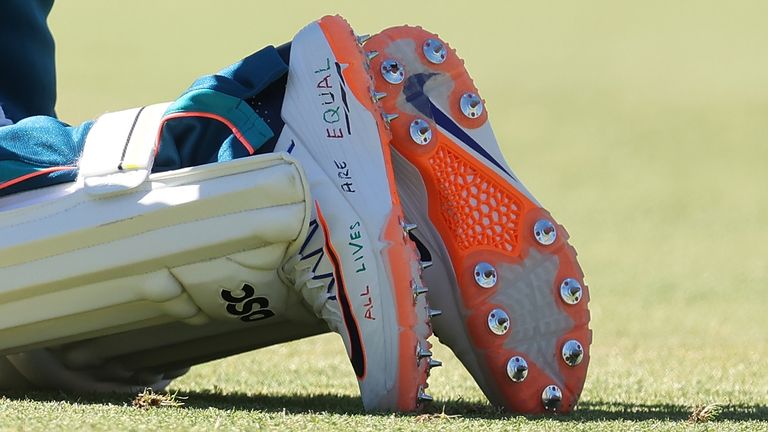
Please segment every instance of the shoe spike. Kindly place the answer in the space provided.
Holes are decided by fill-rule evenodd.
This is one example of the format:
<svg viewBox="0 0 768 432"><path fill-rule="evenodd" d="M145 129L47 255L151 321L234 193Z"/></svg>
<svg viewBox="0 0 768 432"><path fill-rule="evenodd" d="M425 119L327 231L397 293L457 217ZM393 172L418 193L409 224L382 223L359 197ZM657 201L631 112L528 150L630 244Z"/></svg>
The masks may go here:
<svg viewBox="0 0 768 432"><path fill-rule="evenodd" d="M382 115L386 124L388 125L392 122L391 121L399 117L399 114L395 113L382 113Z"/></svg>
<svg viewBox="0 0 768 432"><path fill-rule="evenodd" d="M418 402L429 402L433 401L433 397L425 393L423 387L419 387L419 389L417 393L417 398Z"/></svg>
<svg viewBox="0 0 768 432"><path fill-rule="evenodd" d="M380 52L374 50L366 52L366 57L368 61L370 61L380 54L378 53Z"/></svg>
<svg viewBox="0 0 768 432"><path fill-rule="evenodd" d="M408 234L418 228L418 225L409 223L403 221L401 225L405 234Z"/></svg>
<svg viewBox="0 0 768 432"><path fill-rule="evenodd" d="M384 92L379 92L373 91L372 94L372 98L374 102L378 102L388 95Z"/></svg>
<svg viewBox="0 0 768 432"><path fill-rule="evenodd" d="M427 311L430 318L433 318L441 315L442 313L442 311L441 310L428 308Z"/></svg>
<svg viewBox="0 0 768 432"><path fill-rule="evenodd" d="M415 282L412 282L412 286L414 297L415 298L420 295L426 294L428 292L428 288Z"/></svg>
<svg viewBox="0 0 768 432"><path fill-rule="evenodd" d="M357 42L359 45L363 45L366 42L371 38L371 35L369 34L365 34L361 35L358 35L356 38Z"/></svg>
<svg viewBox="0 0 768 432"><path fill-rule="evenodd" d="M441 361L433 359L431 359L429 360L429 364L428 366L430 369L438 367L440 367L444 364Z"/></svg>
<svg viewBox="0 0 768 432"><path fill-rule="evenodd" d="M416 349L417 353L417 358L420 360L424 358L427 358L432 356L432 352L427 349L423 348L421 345L421 343L417 343Z"/></svg>
<svg viewBox="0 0 768 432"><path fill-rule="evenodd" d="M554 385L550 385L544 389L541 397L544 408L549 411L557 411L560 407L562 400L562 392L558 386Z"/></svg>
<svg viewBox="0 0 768 432"><path fill-rule="evenodd" d="M433 266L433 261L420 261L420 266L421 270L425 270Z"/></svg>

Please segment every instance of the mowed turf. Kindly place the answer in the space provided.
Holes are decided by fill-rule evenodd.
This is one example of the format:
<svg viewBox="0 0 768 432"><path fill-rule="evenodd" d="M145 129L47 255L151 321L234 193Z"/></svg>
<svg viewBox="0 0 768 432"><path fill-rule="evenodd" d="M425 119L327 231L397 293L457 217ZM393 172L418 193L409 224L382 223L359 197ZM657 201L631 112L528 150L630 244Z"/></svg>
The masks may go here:
<svg viewBox="0 0 768 432"><path fill-rule="evenodd" d="M498 139L513 168L545 206L569 229L591 288L594 337L590 371L579 409L572 416L535 418L505 415L489 406L470 377L444 347L434 349L446 366L433 372L429 390L437 399L424 415L363 415L354 378L338 337L326 335L202 365L174 383L171 390L184 397L185 407L141 410L130 406L131 396L104 397L49 393L14 394L0 400L0 428L39 430L63 429L136 430L585 430L768 430L768 263L768 57L766 53L768 3L757 1L710 2L695 1L469 2L290 2L266 6L259 2L117 2L80 1L57 4L51 20L58 43L60 117L76 123L104 112L173 98L198 75L211 72L263 46L285 42L305 23L326 13L341 13L363 34L401 23L419 24L440 34L460 52L487 103ZM722 412L708 423L687 422L694 405L720 404Z"/></svg>

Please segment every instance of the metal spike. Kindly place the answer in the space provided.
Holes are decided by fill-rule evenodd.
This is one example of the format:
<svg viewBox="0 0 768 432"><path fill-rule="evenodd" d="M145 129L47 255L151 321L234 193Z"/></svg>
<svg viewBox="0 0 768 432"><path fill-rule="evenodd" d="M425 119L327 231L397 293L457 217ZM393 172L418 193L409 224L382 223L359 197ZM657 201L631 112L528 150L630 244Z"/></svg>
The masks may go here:
<svg viewBox="0 0 768 432"><path fill-rule="evenodd" d="M429 402L433 401L433 397L432 396L425 393L423 387L419 387L419 389L417 393L417 396L418 402Z"/></svg>
<svg viewBox="0 0 768 432"><path fill-rule="evenodd" d="M574 367L580 364L583 359L584 355L584 350L581 344L576 339L571 339L566 342L563 346L562 350L562 357L564 362L569 366Z"/></svg>
<svg viewBox="0 0 768 432"><path fill-rule="evenodd" d="M374 102L378 102L382 99L387 96L387 93L383 92L379 92L373 91L372 94L372 98Z"/></svg>
<svg viewBox="0 0 768 432"><path fill-rule="evenodd" d="M421 402L432 402L433 400L432 396L425 393L420 393L418 396L418 401Z"/></svg>
<svg viewBox="0 0 768 432"><path fill-rule="evenodd" d="M402 222L401 226L402 226L404 232L407 234L414 230L418 228L419 227L415 224L408 223L406 222Z"/></svg>
<svg viewBox="0 0 768 432"><path fill-rule="evenodd" d="M414 296L415 297L425 294L428 292L428 288L419 284L415 282L412 282L411 284Z"/></svg>
<svg viewBox="0 0 768 432"><path fill-rule="evenodd" d="M399 114L395 113L382 113L382 115L386 124L389 125L391 121L399 117Z"/></svg>
<svg viewBox="0 0 768 432"><path fill-rule="evenodd" d="M425 56L431 63L438 64L442 64L446 60L447 52L443 43L439 40L430 38L426 40L422 46L422 49Z"/></svg>
<svg viewBox="0 0 768 432"><path fill-rule="evenodd" d="M475 266L474 273L474 277L478 285L483 288L492 288L496 285L498 277L495 267L488 263L484 262L480 262Z"/></svg>
<svg viewBox="0 0 768 432"><path fill-rule="evenodd" d="M429 366L430 370L432 368L440 367L444 364L440 361L435 359L430 359L429 362Z"/></svg>
<svg viewBox="0 0 768 432"><path fill-rule="evenodd" d="M417 342L416 347L417 364L421 359L431 357L432 353L428 348L424 348L421 343L422 342Z"/></svg>
<svg viewBox="0 0 768 432"><path fill-rule="evenodd" d="M525 380L528 374L529 367L525 359L519 356L513 356L508 362L506 367L509 378L514 382L521 382Z"/></svg>
<svg viewBox="0 0 768 432"><path fill-rule="evenodd" d="M491 311L488 316L488 326L493 334L501 336L506 334L509 329L510 325L510 319L507 313L503 309L497 308Z"/></svg>
<svg viewBox="0 0 768 432"><path fill-rule="evenodd" d="M416 118L411 124L409 129L410 135L412 139L416 144L423 145L427 145L431 140L433 134L430 126L428 122L424 119Z"/></svg>
<svg viewBox="0 0 768 432"><path fill-rule="evenodd" d="M380 52L374 50L366 52L366 57L368 61L370 61L380 54L378 53Z"/></svg>
<svg viewBox="0 0 768 432"><path fill-rule="evenodd" d="M369 34L362 34L364 35L359 35L356 37L357 41L358 44L362 45L366 42L371 38L371 35Z"/></svg>
<svg viewBox="0 0 768 432"><path fill-rule="evenodd" d="M557 237L557 230L555 226L552 222L547 219L539 219L535 224L533 229L534 235L536 239L541 245L548 246L554 243Z"/></svg>
<svg viewBox="0 0 768 432"><path fill-rule="evenodd" d="M393 84L399 84L403 82L405 78L405 72L403 66L397 61L393 59L386 59L381 64L381 72L382 76L388 83Z"/></svg>
<svg viewBox="0 0 768 432"><path fill-rule="evenodd" d="M549 411L557 411L560 407L562 400L562 392L558 386L554 385L550 385L543 390L541 398L544 408Z"/></svg>
<svg viewBox="0 0 768 432"><path fill-rule="evenodd" d="M442 313L442 311L441 310L428 308L427 311L430 318L436 317L441 315Z"/></svg>
<svg viewBox="0 0 768 432"><path fill-rule="evenodd" d="M479 96L473 93L466 93L461 97L460 102L460 106L462 113L467 117L473 119L478 117L482 114L483 110L483 103Z"/></svg>
<svg viewBox="0 0 768 432"><path fill-rule="evenodd" d="M581 300L583 293L583 289L581 285L578 280L571 278L567 278L560 284L560 294L563 301L568 304L572 305L577 304Z"/></svg>
<svg viewBox="0 0 768 432"><path fill-rule="evenodd" d="M425 270L433 266L433 261L420 261L420 268L423 270Z"/></svg>

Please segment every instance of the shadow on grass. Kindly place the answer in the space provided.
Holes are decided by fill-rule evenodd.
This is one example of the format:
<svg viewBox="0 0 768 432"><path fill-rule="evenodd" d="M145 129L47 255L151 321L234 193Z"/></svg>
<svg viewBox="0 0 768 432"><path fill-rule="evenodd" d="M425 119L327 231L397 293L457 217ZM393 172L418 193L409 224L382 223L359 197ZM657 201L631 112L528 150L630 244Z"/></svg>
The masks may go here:
<svg viewBox="0 0 768 432"><path fill-rule="evenodd" d="M569 416L557 417L556 419L565 421L604 420L619 420L640 421L651 420L674 421L687 421L694 409L690 406L674 404L634 404L622 402L602 401L585 401L579 404L578 410ZM721 412L710 422L727 421L768 421L768 407L763 405L739 404L723 404Z"/></svg>
<svg viewBox="0 0 768 432"><path fill-rule="evenodd" d="M328 413L348 415L359 415L366 414L358 397L332 394L298 395L254 395L243 393L224 393L213 391L191 391L177 394L184 398L184 407L188 409L202 409L215 408L225 410L280 412L292 414ZM524 416L530 419L546 418L561 422L616 421L647 421L651 420L680 422L687 421L692 411L692 407L674 404L635 404L607 401L583 401L573 414L560 416ZM441 415L494 420L516 417L486 403L457 400L437 400L413 416L433 414L435 419L448 418ZM9 392L1 395L11 399L42 401L55 401L82 404L97 404L130 405L133 395L113 394L70 394L58 392ZM768 406L744 404L722 405L722 412L709 422L734 421L768 421ZM388 413L367 413L367 415L392 415Z"/></svg>

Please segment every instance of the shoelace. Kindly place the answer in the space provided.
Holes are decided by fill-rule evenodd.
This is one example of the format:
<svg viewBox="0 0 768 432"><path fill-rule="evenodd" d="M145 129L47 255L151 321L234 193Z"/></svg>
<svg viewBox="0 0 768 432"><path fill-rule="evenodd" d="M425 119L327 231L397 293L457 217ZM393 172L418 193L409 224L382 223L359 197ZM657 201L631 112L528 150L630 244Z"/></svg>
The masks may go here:
<svg viewBox="0 0 768 432"><path fill-rule="evenodd" d="M298 253L286 261L283 266L283 271L286 277L302 295L311 306L316 314L327 322L332 321L335 325L339 318L337 310L329 302L336 302L335 279L332 271L318 274L317 270L325 256L325 251L321 241L319 247L311 249L309 247L319 234L320 230L317 220L311 219L307 236ZM316 291L325 287L325 296L321 295Z"/></svg>

